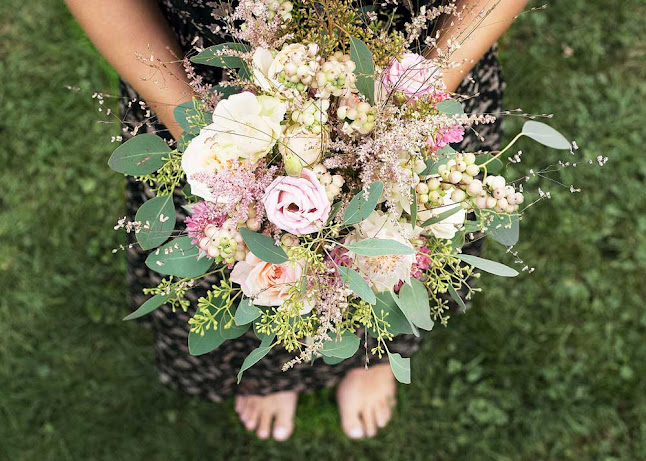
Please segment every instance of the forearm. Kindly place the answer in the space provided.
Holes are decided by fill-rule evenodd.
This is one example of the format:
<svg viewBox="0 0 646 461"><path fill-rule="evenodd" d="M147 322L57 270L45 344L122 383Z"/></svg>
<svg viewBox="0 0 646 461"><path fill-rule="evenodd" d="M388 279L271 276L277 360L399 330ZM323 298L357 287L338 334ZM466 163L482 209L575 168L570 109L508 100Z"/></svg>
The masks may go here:
<svg viewBox="0 0 646 461"><path fill-rule="evenodd" d="M181 50L173 33L154 0L66 0L68 7L101 53L123 78L130 83L168 128L176 139L182 131L173 118L173 108L178 104L191 99L192 93L183 67L179 61L182 55ZM145 57L147 62L138 58L137 53ZM155 58L153 62L148 62L151 55Z"/></svg>
<svg viewBox="0 0 646 461"><path fill-rule="evenodd" d="M454 67L443 70L443 79L449 91L455 91L464 78L485 53L509 27L517 16L527 4L528 0L458 0L457 5L458 11L462 13L462 19L451 16L441 17L438 23L439 36L436 47L427 50L425 56L435 58L448 55L448 60ZM461 45L457 50L451 51L450 43L457 43Z"/></svg>

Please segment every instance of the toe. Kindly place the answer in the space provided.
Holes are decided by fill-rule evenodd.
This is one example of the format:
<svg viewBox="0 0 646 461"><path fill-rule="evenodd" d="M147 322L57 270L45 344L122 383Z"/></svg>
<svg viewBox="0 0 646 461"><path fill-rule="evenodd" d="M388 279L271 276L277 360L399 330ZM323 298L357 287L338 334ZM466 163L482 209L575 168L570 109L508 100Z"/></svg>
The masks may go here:
<svg viewBox="0 0 646 461"><path fill-rule="evenodd" d="M363 422L365 434L366 437L374 437L377 433L377 427L374 408L373 407L369 407L364 409L361 413L361 418Z"/></svg>
<svg viewBox="0 0 646 461"><path fill-rule="evenodd" d="M270 436L271 424L273 417L273 413L266 408L260 411L258 428L256 432L258 438L262 439L266 439Z"/></svg>
<svg viewBox="0 0 646 461"><path fill-rule="evenodd" d="M355 411L351 411L349 409L345 410L341 410L341 426L343 430L348 437L352 439L356 439L364 437L363 425L358 413Z"/></svg>
<svg viewBox="0 0 646 461"><path fill-rule="evenodd" d="M280 441L287 440L292 434L294 426L295 405L290 407L290 406L279 408L275 416L274 425L272 435L275 440Z"/></svg>
<svg viewBox="0 0 646 461"><path fill-rule="evenodd" d="M386 401L381 401L376 405L375 412L375 418L377 426L381 428L385 427L389 421L391 417L391 407Z"/></svg>
<svg viewBox="0 0 646 461"><path fill-rule="evenodd" d="M256 428L258 423L259 414L259 410L257 402L253 399L248 399L245 406L241 416L241 419L247 430L252 430Z"/></svg>

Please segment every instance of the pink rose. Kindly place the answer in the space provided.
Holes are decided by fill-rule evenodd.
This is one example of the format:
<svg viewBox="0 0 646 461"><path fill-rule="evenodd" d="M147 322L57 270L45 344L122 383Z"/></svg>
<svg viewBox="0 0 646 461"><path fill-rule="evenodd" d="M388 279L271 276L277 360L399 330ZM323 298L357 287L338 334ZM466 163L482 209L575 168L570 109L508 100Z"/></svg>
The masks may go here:
<svg viewBox="0 0 646 461"><path fill-rule="evenodd" d="M411 53L405 53L400 61L393 59L384 72L383 81L391 88L395 90L404 92L409 98L416 98L443 89L440 72L432 63L432 62L417 54Z"/></svg>
<svg viewBox="0 0 646 461"><path fill-rule="evenodd" d="M303 235L318 231L325 223L332 208L325 189L319 182L313 172L307 169L303 169L300 178L290 177L277 177L267 189L263 202L268 220L280 229L295 235Z"/></svg>
<svg viewBox="0 0 646 461"><path fill-rule="evenodd" d="M253 304L260 306L280 306L289 296L289 288L300 281L303 269L302 264L289 262L277 265L263 261L250 252L244 260L236 263L230 275L230 280L240 285L242 291L247 297L252 299ZM306 302L304 307L299 313L303 315L311 311L313 306Z"/></svg>

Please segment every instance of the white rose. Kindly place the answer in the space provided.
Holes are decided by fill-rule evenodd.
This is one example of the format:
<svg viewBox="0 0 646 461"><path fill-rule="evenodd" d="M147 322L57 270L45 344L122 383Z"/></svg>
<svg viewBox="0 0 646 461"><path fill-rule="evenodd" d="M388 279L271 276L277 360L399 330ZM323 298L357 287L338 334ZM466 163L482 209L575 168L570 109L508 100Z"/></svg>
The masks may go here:
<svg viewBox="0 0 646 461"><path fill-rule="evenodd" d="M436 208L432 210L419 211L417 215L419 222L423 222L433 217L452 209L459 207L460 209L452 215L437 223L427 227L436 238L451 239L455 236L458 228L464 224L466 217L466 210L451 200L450 196L453 189L448 189L443 199L442 206Z"/></svg>
<svg viewBox="0 0 646 461"><path fill-rule="evenodd" d="M328 138L327 133L323 131L317 134L297 125L286 128L278 145L278 150L284 157L291 154L299 159L303 167L307 167L319 162L323 152L327 148Z"/></svg>
<svg viewBox="0 0 646 461"><path fill-rule="evenodd" d="M252 59L252 70L255 83L260 86L261 89L267 92L271 92L278 86L269 79L269 69L274 59L274 57L270 50L263 48L257 48L254 53Z"/></svg>
<svg viewBox="0 0 646 461"><path fill-rule="evenodd" d="M379 292L392 290L400 281L409 281L411 269L415 261L415 255L388 255L371 257L356 255L350 252L349 257L355 257L356 266L361 274L367 277L375 291ZM357 225L354 230L346 239L346 244L369 238L392 239L413 248L409 240L417 235L409 224L401 223L396 220L389 214L385 214L375 211L368 218Z"/></svg>
<svg viewBox="0 0 646 461"><path fill-rule="evenodd" d="M286 105L277 99L269 96L256 96L248 91L232 96L218 103L213 114L213 123L203 128L197 137L190 142L182 157L182 165L193 193L207 200L214 200L205 184L195 181L192 176L199 172L213 173L240 163L255 163L271 151L281 133L281 123L285 117Z"/></svg>

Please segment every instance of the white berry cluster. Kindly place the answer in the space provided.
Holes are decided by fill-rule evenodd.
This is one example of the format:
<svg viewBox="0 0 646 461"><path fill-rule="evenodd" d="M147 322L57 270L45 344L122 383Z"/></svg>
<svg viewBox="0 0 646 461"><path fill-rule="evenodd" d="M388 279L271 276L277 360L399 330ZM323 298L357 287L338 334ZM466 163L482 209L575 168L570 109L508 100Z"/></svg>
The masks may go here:
<svg viewBox="0 0 646 461"><path fill-rule="evenodd" d="M418 202L430 208L438 206L442 203L444 196L450 191L450 199L456 203L461 203L462 207L466 209L478 208L483 209L493 209L498 213L512 213L518 210L524 199L523 195L510 185L506 185L504 177L500 176L490 175L485 178L484 182L477 178L480 172L480 167L475 164L476 158L473 153L458 154L452 159L438 167L438 174L420 181L416 187Z"/></svg>
<svg viewBox="0 0 646 461"><path fill-rule="evenodd" d="M312 170L321 184L325 189L329 200L331 201L338 196L344 183L344 178L340 175L332 175L323 164L318 164L313 166Z"/></svg>
<svg viewBox="0 0 646 461"><path fill-rule="evenodd" d="M341 96L348 93L355 86L356 78L354 72L356 65L347 54L337 51L333 55L321 60L319 68L310 86L317 89L316 97L323 99L328 99L332 96Z"/></svg>
<svg viewBox="0 0 646 461"><path fill-rule="evenodd" d="M285 21L291 20L292 16L291 12L293 9L293 4L289 1L285 1L271 0L268 4L268 12L267 17L271 22L277 14Z"/></svg>
<svg viewBox="0 0 646 461"><path fill-rule="evenodd" d="M330 106L330 101L326 99L314 100L309 99L301 106L292 111L291 116L292 121L298 124L315 134L320 134L324 128L328 120L328 110Z"/></svg>
<svg viewBox="0 0 646 461"><path fill-rule="evenodd" d="M211 224L206 226L204 236L198 243L198 247L206 253L211 258L218 262L223 262L227 264L232 264L236 261L241 261L245 259L247 252L247 248L241 235L237 230L234 223L226 222L220 227Z"/></svg>
<svg viewBox="0 0 646 461"><path fill-rule="evenodd" d="M345 122L342 129L345 134L352 135L355 131L364 135L370 133L373 129L375 125L375 116L376 108L372 106L367 102L363 101L357 102L357 96L353 94L349 97L340 99L337 111L337 116L339 120Z"/></svg>
<svg viewBox="0 0 646 461"><path fill-rule="evenodd" d="M276 77L281 84L288 88L292 88L300 91L304 91L315 83L315 79L320 70L319 58L318 54L319 48L317 44L309 44L308 46L302 45L290 45L291 50L285 56L282 70Z"/></svg>

